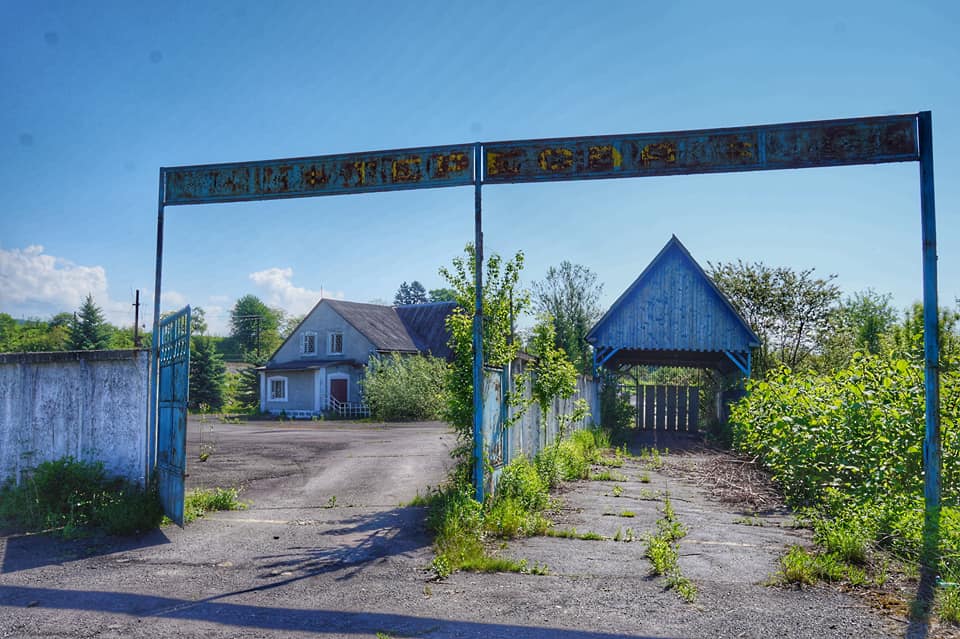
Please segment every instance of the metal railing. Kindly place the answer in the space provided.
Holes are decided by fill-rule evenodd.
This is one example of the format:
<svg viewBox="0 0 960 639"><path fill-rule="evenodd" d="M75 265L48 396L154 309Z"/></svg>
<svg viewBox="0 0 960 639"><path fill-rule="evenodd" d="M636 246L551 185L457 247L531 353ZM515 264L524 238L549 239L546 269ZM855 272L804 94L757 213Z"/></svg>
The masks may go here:
<svg viewBox="0 0 960 639"><path fill-rule="evenodd" d="M331 396L328 401L328 410L343 418L357 418L370 416L370 410L369 406L361 402L342 402Z"/></svg>

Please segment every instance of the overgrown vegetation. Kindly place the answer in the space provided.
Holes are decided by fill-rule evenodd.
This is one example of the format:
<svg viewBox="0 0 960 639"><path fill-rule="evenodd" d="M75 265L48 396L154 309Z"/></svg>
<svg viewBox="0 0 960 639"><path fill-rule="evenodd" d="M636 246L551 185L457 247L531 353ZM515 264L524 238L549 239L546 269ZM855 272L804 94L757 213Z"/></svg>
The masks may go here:
<svg viewBox="0 0 960 639"><path fill-rule="evenodd" d="M444 360L424 355L413 355L405 356L394 353L380 358L371 355L363 382L364 396L374 418L383 421L417 421L438 419L444 409L446 400L446 380L448 373L448 366Z"/></svg>
<svg viewBox="0 0 960 639"><path fill-rule="evenodd" d="M473 429L473 366L474 352L472 340L472 331L474 311L475 249L471 243L465 247L464 255L453 258L451 268L442 267L439 272L454 293L458 305L447 319L447 327L451 334L450 343L454 358L447 381L447 402L443 416L456 431L462 444L472 443ZM512 320L529 306L529 294L518 285L524 261L523 253L518 251L511 260L505 260L495 253L488 255L484 270L482 344L485 365L497 368L503 367L514 359L519 349L519 341L512 339Z"/></svg>
<svg viewBox="0 0 960 639"><path fill-rule="evenodd" d="M856 352L846 364L826 374L779 369L748 385L749 395L733 407L731 417L734 446L764 463L780 486L790 505L803 510L814 528L819 553L793 549L783 560L780 580L795 583L842 579L853 584L867 583L871 559L877 549L884 549L913 566L932 548L924 545L923 500L924 380L918 346L923 340L915 319L921 315L916 310L908 314L904 324L878 336L868 331L859 337L866 347L880 343L879 354ZM939 527L940 573L951 582L960 577L960 515L956 500L960 483L960 437L956 426L960 411L960 380L951 330L944 331L945 352L941 360L942 485L944 498ZM941 618L950 618L957 598L950 590L942 592L940 607ZM941 324L950 322L949 314L941 313Z"/></svg>
<svg viewBox="0 0 960 639"><path fill-rule="evenodd" d="M545 567L493 556L489 549L492 541L534 535L575 536L579 539L601 539L596 533L553 531L544 511L550 506L549 489L560 481L584 478L609 439L599 430L578 430L569 438L549 447L531 461L524 458L515 459L503 469L496 494L481 504L474 499L474 490L464 464L460 465L448 483L432 492L428 498L418 497L415 501L429 506L427 524L435 536L435 557L432 568L441 579L458 570L475 571L494 570L545 574Z"/></svg>
<svg viewBox="0 0 960 639"><path fill-rule="evenodd" d="M195 489L185 494L184 509L184 523L188 523L204 516L207 512L238 510L245 510L248 506L238 499L239 490L235 488L218 488L208 489Z"/></svg>
<svg viewBox="0 0 960 639"><path fill-rule="evenodd" d="M77 461L70 456L57 460L40 463L17 487L11 482L0 488L0 524L28 531L44 531L70 538L98 532L116 535L132 535L146 532L158 526L162 517L162 509L155 490L146 490L126 480L107 476L102 463Z"/></svg>
<svg viewBox="0 0 960 639"><path fill-rule="evenodd" d="M683 576L678 563L679 555L678 548L679 542L687 533L686 527L677 520L669 495L665 495L662 511L663 515L656 523L657 531L648 538L645 555L651 561L653 574L666 576L667 587L676 591L678 595L686 601L691 602L696 598L697 590L695 586L687 577Z"/></svg>

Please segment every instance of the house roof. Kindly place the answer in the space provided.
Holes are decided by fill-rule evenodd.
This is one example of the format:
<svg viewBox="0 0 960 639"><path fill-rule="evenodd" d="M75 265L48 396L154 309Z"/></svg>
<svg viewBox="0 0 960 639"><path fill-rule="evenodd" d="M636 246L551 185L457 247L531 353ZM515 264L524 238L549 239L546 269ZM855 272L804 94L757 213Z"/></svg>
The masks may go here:
<svg viewBox="0 0 960 639"><path fill-rule="evenodd" d="M759 340L725 295L707 275L675 235L588 333L585 339L596 347L609 347L638 352L746 352L759 345Z"/></svg>
<svg viewBox="0 0 960 639"><path fill-rule="evenodd" d="M371 342L377 350L400 352L415 352L419 350L413 336L401 320L399 315L394 307L372 304L351 302L340 300L325 300L338 314Z"/></svg>
<svg viewBox="0 0 960 639"><path fill-rule="evenodd" d="M397 306L395 310L400 319L410 332L419 350L437 357L448 359L452 358L452 351L448 345L450 334L446 326L446 320L456 307L456 302L438 302L434 303Z"/></svg>
<svg viewBox="0 0 960 639"><path fill-rule="evenodd" d="M446 359L452 358L452 352L448 344L449 333L446 327L446 319L456 306L456 302L442 302L394 307L340 300L323 299L319 301L271 357L269 362L283 346L298 333L304 322L324 302L372 343L375 349L382 352L423 353ZM326 365L326 361L317 359L313 364ZM271 364L270 369L281 369L281 365ZM305 360L300 360L300 364L290 364L302 367Z"/></svg>

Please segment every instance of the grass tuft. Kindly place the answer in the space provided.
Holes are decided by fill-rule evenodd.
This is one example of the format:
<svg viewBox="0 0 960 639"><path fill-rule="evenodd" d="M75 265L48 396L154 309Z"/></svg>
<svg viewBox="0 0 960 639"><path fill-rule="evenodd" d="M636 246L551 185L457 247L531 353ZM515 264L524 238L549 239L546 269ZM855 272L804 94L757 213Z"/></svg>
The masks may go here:
<svg viewBox="0 0 960 639"><path fill-rule="evenodd" d="M184 523L188 523L204 516L207 512L241 510L246 509L248 505L238 500L239 489L233 488L214 488L212 489L195 489L186 494L184 504Z"/></svg>

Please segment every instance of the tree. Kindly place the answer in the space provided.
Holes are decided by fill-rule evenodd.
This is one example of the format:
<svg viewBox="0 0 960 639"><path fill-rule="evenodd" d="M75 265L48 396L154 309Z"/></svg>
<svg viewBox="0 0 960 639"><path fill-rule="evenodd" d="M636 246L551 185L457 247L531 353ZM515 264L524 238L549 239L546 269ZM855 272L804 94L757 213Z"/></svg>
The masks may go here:
<svg viewBox="0 0 960 639"><path fill-rule="evenodd" d="M231 311L231 336L235 338L242 351L246 354L258 353L262 356L269 355L280 343L279 327L283 317L283 312L277 309L272 309L255 295L249 294L238 299Z"/></svg>
<svg viewBox="0 0 960 639"><path fill-rule="evenodd" d="M199 306L191 307L191 336L204 336L208 329L208 325L206 321L204 309Z"/></svg>
<svg viewBox="0 0 960 639"><path fill-rule="evenodd" d="M395 296L394 301L394 305L401 305L422 304L428 302L426 291L422 284L415 280L408 285L406 281L402 282Z"/></svg>
<svg viewBox="0 0 960 639"><path fill-rule="evenodd" d="M104 318L101 309L95 305L92 295L88 294L75 319L71 322L68 346L69 350L101 350L109 348L111 336L111 328Z"/></svg>
<svg viewBox="0 0 960 639"><path fill-rule="evenodd" d="M433 303L440 302L447 302L456 301L456 293L453 289L447 288L438 288L429 290L429 301Z"/></svg>
<svg viewBox="0 0 960 639"><path fill-rule="evenodd" d="M919 361L924 359L924 319L922 303L917 302L904 312L903 318L899 324L893 327L890 334L890 340L892 349L897 356ZM939 351L941 362L946 361L960 353L960 341L956 332L957 326L960 321L960 313L945 306L938 309Z"/></svg>
<svg viewBox="0 0 960 639"><path fill-rule="evenodd" d="M226 369L221 356L217 353L213 341L203 336L198 336L191 339L191 343L189 391L189 407L195 410L205 405L212 410L219 410L224 402L224 385Z"/></svg>
<svg viewBox="0 0 960 639"><path fill-rule="evenodd" d="M540 407L542 419L546 420L552 403L555 398L567 399L577 391L577 370L562 348L556 345L556 336L554 330L554 317L542 316L534 328L531 349L537 360L533 367L535 373L532 380L532 396Z"/></svg>
<svg viewBox="0 0 960 639"><path fill-rule="evenodd" d="M897 313L891 304L891 294L878 294L872 288L849 296L834 309L830 321L830 329L824 339L821 347L822 351L819 369L825 371L838 369L847 366L853 353L859 351L877 355L884 349L897 320Z"/></svg>
<svg viewBox="0 0 960 639"><path fill-rule="evenodd" d="M590 374L592 370L592 358L585 340L586 334L602 314L599 302L603 287L597 280L597 275L583 265L563 261L558 268L550 267L545 278L533 285L534 308L538 313L552 318L557 348L562 348L581 373Z"/></svg>
<svg viewBox="0 0 960 639"><path fill-rule="evenodd" d="M285 315L281 325L280 336L284 339L288 338L305 318L305 313L300 315Z"/></svg>
<svg viewBox="0 0 960 639"><path fill-rule="evenodd" d="M451 268L441 267L439 272L455 293L455 300L458 305L447 319L447 326L451 334L450 345L455 356L448 382L446 417L463 441L471 441L473 433L473 365L474 355L472 331L474 313L475 251L471 243L465 247L465 254L454 258ZM517 287L523 266L523 253L519 250L512 260L504 261L496 252L487 257L482 293L483 303L482 346L485 366L501 367L513 360L519 349L519 343L511 336L511 317L524 311L529 305L529 293Z"/></svg>
<svg viewBox="0 0 960 639"><path fill-rule="evenodd" d="M709 263L709 275L730 300L761 340L761 345L753 367L760 375L780 363L794 369L809 363L821 340L829 329L834 305L840 297L840 288L831 283L837 275L830 275L825 278L815 277L813 268L798 272L786 267L771 268L759 262L747 264L739 260L735 263Z"/></svg>

